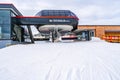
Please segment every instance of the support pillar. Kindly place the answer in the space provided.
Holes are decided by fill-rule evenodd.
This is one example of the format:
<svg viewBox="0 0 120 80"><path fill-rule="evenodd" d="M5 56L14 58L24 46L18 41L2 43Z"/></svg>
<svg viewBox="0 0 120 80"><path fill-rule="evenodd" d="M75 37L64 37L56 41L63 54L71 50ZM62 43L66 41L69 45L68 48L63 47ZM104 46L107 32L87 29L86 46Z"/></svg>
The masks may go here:
<svg viewBox="0 0 120 80"><path fill-rule="evenodd" d="M32 43L34 43L34 41L31 28L30 29L30 25L27 25L28 31L30 36L31 42Z"/></svg>

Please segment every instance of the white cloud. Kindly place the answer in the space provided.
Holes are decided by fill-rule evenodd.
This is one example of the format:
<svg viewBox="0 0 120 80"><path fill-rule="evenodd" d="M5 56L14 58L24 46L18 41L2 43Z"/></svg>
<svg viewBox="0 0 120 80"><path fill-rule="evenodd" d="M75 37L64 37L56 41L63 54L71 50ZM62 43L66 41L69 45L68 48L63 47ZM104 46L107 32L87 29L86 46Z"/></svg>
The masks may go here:
<svg viewBox="0 0 120 80"><path fill-rule="evenodd" d="M100 14L101 8L97 6L86 6L78 10L79 15L84 18L92 16L98 14Z"/></svg>

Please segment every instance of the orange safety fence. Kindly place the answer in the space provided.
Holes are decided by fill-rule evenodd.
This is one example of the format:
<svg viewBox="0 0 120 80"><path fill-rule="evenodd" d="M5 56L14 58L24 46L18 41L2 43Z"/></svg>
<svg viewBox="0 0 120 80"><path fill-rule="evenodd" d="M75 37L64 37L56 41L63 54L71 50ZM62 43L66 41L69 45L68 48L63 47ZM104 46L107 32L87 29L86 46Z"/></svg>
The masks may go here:
<svg viewBox="0 0 120 80"><path fill-rule="evenodd" d="M102 38L102 39L107 41L110 42L120 42L120 36L107 36L103 35Z"/></svg>

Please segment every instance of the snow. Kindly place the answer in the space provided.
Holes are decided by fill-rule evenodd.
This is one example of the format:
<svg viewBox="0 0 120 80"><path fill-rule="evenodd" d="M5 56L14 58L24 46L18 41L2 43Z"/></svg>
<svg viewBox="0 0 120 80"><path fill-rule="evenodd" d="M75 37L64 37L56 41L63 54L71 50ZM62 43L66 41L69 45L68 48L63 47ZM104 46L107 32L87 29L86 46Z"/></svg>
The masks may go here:
<svg viewBox="0 0 120 80"><path fill-rule="evenodd" d="M32 44L16 45L0 49L0 80L120 80L120 44L118 43L109 43L99 39L100 38L92 38L92 40L91 41L73 42L64 42L52 43L43 41L39 42L36 42L36 44Z"/></svg>

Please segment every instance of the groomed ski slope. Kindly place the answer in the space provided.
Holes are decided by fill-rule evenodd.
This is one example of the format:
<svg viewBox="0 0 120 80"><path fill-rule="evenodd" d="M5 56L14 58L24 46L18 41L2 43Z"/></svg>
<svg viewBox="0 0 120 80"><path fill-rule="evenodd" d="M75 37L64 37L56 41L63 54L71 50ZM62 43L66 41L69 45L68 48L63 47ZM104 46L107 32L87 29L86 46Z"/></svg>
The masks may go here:
<svg viewBox="0 0 120 80"><path fill-rule="evenodd" d="M92 41L74 42L62 42L58 43L42 42L34 44L18 45L11 46L6 48L0 49L0 80L120 80L120 44L118 43L109 43L101 40L97 38L93 38Z"/></svg>

